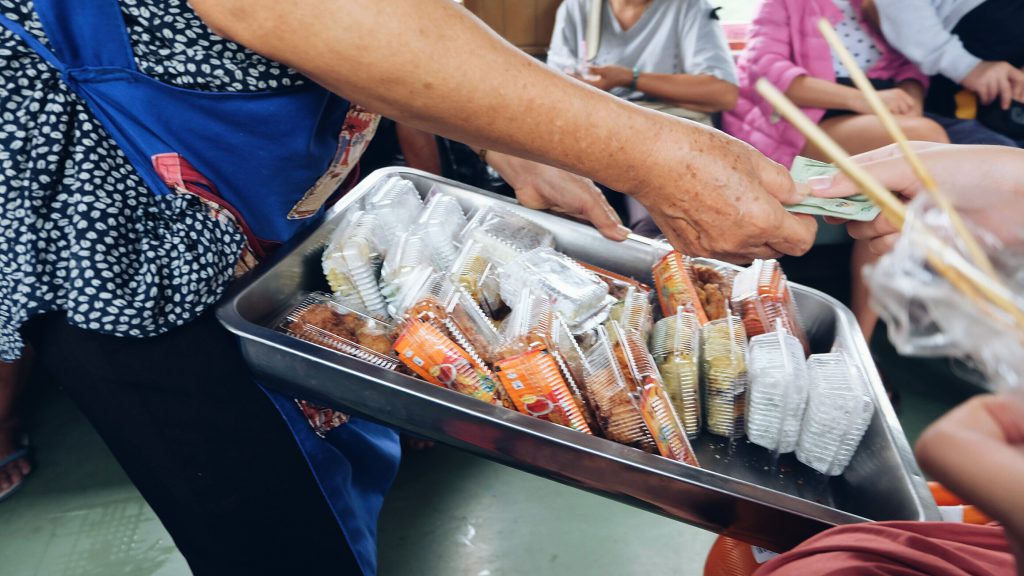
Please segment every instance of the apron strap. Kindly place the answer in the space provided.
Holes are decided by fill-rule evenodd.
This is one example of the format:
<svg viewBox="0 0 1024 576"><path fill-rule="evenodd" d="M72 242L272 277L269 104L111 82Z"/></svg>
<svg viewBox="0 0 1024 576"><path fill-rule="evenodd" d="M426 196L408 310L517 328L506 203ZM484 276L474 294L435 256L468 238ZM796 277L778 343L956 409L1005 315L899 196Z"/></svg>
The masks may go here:
<svg viewBox="0 0 1024 576"><path fill-rule="evenodd" d="M35 9L56 55L67 69L90 67L108 67L135 70L134 57L122 14L117 0L35 0Z"/></svg>

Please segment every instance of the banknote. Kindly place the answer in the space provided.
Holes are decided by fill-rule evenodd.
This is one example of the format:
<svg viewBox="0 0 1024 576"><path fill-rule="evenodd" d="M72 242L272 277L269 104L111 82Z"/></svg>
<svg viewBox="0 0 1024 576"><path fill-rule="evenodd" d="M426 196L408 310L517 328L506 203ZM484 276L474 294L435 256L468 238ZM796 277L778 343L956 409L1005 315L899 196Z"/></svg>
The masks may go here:
<svg viewBox="0 0 1024 576"><path fill-rule="evenodd" d="M869 221L878 216L880 209L864 195L856 195L843 198L821 198L809 196L797 204L786 206L787 211L798 213L824 216L828 216L850 220ZM803 157L798 156L795 160L791 169L791 175L795 181L806 183L811 177L835 174L838 170L834 165Z"/></svg>

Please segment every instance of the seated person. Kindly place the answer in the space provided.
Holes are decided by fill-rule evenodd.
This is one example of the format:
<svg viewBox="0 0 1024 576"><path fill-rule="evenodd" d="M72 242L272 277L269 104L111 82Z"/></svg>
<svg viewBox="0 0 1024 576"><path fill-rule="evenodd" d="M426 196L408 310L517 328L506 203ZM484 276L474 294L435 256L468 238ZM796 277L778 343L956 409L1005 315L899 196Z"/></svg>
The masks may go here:
<svg viewBox="0 0 1024 576"><path fill-rule="evenodd" d="M1024 102L1024 72L1019 67L1024 64L1024 36L1018 32L1024 24L1024 4L1015 0L877 0L881 29L887 40L925 73L933 77L925 107L927 114L946 128L952 142L962 144L981 144L1018 145L1011 135L1020 140L1020 133L1007 135L998 133L1000 125L989 122L989 126L975 120L977 103L999 116L999 110L1008 110L1014 101ZM961 87L974 93L976 98L968 98L962 107L955 98ZM979 117L986 119L984 112Z"/></svg>
<svg viewBox="0 0 1024 576"><path fill-rule="evenodd" d="M761 78L766 78L806 111L809 117L851 154L874 150L892 141L879 118L874 115L861 92L852 86L847 69L832 51L818 28L818 22L824 17L831 22L846 46L879 91L882 99L911 140L949 142L944 129L934 121L922 116L926 78L914 65L888 45L870 22L874 20L873 2L854 0L764 0L752 24L749 43L739 62L741 88L740 99L735 109L724 115L724 130L750 143L767 156L789 167L797 154L827 161L822 152L804 138L796 128L776 117L770 104L755 91L754 84ZM865 334L871 335L877 318L869 306L859 270L871 260L866 245L854 243L852 262L851 306Z"/></svg>
<svg viewBox="0 0 1024 576"><path fill-rule="evenodd" d="M548 65L572 74L588 84L639 104L710 125L710 114L730 109L734 106L738 92L735 68L728 46L714 10L706 0L564 0L558 9L548 57ZM657 235L657 230L641 205L626 199L630 226L640 234ZM591 8L596 5L601 6L599 38L587 38L588 19ZM596 53L591 62L582 51L598 42Z"/></svg>

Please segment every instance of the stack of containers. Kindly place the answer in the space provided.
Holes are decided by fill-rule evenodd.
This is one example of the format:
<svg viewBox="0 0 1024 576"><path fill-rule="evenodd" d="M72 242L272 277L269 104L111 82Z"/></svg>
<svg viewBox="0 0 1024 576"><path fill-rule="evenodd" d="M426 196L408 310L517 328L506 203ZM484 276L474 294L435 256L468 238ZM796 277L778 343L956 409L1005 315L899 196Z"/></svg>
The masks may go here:
<svg viewBox="0 0 1024 576"><path fill-rule="evenodd" d="M841 352L813 355L808 360L808 371L810 379L810 391L796 453L797 459L812 468L825 475L836 476L841 474L852 459L863 436L870 424L874 411L874 402L868 390L866 379L858 368Z"/></svg>
<svg viewBox="0 0 1024 576"><path fill-rule="evenodd" d="M458 202L454 197L434 191L426 203L418 220L415 225L418 232L423 236L429 247L431 257L437 270L449 270L459 254L455 241L466 224L466 218Z"/></svg>
<svg viewBox="0 0 1024 576"><path fill-rule="evenodd" d="M738 317L730 315L725 318L709 322L701 328L701 376L706 430L712 434L732 439L743 437L745 427L745 417L748 399L747 339L742 321Z"/></svg>
<svg viewBox="0 0 1024 576"><path fill-rule="evenodd" d="M692 439L698 437L701 427L700 376L700 325L695 315L680 310L678 314L664 318L655 324L651 342L651 352L663 380L670 399L687 432L687 436Z"/></svg>
<svg viewBox="0 0 1024 576"><path fill-rule="evenodd" d="M323 271L336 298L342 303L350 308L364 312L373 317L383 319L389 318L386 303L378 284L378 274L381 264L383 250L378 217L374 214L367 212L360 212L354 216L347 226L341 227L333 234L322 257Z"/></svg>
<svg viewBox="0 0 1024 576"><path fill-rule="evenodd" d="M776 331L753 337L750 342L750 391L747 414L747 435L750 441L776 453L787 453L796 450L808 394L809 379L801 342L781 326L782 320L778 318Z"/></svg>
<svg viewBox="0 0 1024 576"><path fill-rule="evenodd" d="M396 242L399 236L408 232L419 216L422 208L422 202L418 192L413 184L409 181L399 177L393 177L384 180L368 195L365 204L365 210L377 215L385 252Z"/></svg>
<svg viewBox="0 0 1024 576"><path fill-rule="evenodd" d="M422 268L430 267L430 258L426 248L426 243L422 237L415 233L408 232L399 235L388 251L383 263L379 283L380 290L388 304L393 304L403 287L413 278L416 271Z"/></svg>

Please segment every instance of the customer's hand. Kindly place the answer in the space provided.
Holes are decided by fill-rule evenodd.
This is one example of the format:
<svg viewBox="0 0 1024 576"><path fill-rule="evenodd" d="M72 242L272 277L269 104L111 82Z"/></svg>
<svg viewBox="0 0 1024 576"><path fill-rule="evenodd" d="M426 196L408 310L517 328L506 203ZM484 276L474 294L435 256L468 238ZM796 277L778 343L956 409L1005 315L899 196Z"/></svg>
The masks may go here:
<svg viewBox="0 0 1024 576"><path fill-rule="evenodd" d="M922 469L967 503L975 505L992 518L1002 523L1016 552L1019 569L1024 568L1024 481L1024 392L1016 392L978 396L955 408L924 431L917 443L916 455Z"/></svg>
<svg viewBox="0 0 1024 576"><path fill-rule="evenodd" d="M607 238L618 241L625 240L630 231L622 223L601 192L592 181L557 168L489 150L486 161L512 186L520 203L527 207L535 209L550 209L589 221Z"/></svg>
<svg viewBox="0 0 1024 576"><path fill-rule="evenodd" d="M996 100L1000 102L1001 107L1005 110L1010 108L1012 101L1024 102L1024 72L1005 61L982 61L962 80L962 85L976 93L984 104L989 104Z"/></svg>
<svg viewBox="0 0 1024 576"><path fill-rule="evenodd" d="M750 146L713 129L691 130L689 145L681 142L679 149L661 149L652 145L649 150L650 162L636 167L646 184L632 195L645 206L658 226L676 248L691 255L715 257L736 262L748 262L753 259L803 254L812 246L817 226L812 217L790 214L781 205L798 202L804 195L797 188L786 169L762 155Z"/></svg>
<svg viewBox="0 0 1024 576"><path fill-rule="evenodd" d="M915 112L918 108L918 103L912 95L902 88L891 88L893 89L882 90L878 92L880 98L890 112L896 115L915 115ZM872 111L865 101L866 108L858 112L871 115Z"/></svg>
<svg viewBox="0 0 1024 576"><path fill-rule="evenodd" d="M1024 216L1024 150L998 146L961 146L920 142L913 142L913 146L943 191L967 220L981 227L1007 245L1021 244L1024 240L1019 224ZM856 156L855 160L884 185L905 199L911 199L921 192L923 187L897 146L890 146ZM899 230L883 215L870 222L850 222L847 227L851 237L868 241L872 252L882 254L890 250L898 238ZM813 195L823 197L844 197L859 193L860 189L841 173L831 178L812 178Z"/></svg>
<svg viewBox="0 0 1024 576"><path fill-rule="evenodd" d="M632 69L618 65L606 65L604 66L592 66L588 67L587 74L581 78L584 82L602 90L607 91L617 87L628 87L632 82Z"/></svg>

